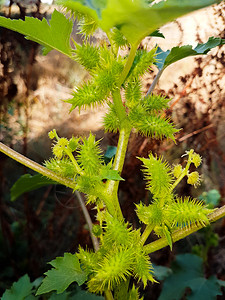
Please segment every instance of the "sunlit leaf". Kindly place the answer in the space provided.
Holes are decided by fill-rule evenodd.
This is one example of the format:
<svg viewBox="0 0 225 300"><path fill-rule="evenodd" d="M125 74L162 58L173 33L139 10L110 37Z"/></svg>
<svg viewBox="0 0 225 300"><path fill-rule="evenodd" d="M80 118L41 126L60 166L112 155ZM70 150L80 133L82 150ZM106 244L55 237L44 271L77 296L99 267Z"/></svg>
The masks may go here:
<svg viewBox="0 0 225 300"><path fill-rule="evenodd" d="M70 36L72 32L72 28L73 24L71 20L67 19L64 15L56 10L54 11L48 25L48 21L44 18L41 20L31 17L25 17L25 21L21 20L13 20L4 17L0 17L0 26L7 28L11 30L16 31L26 36L27 39L34 41L44 46L44 54L46 54L50 51L54 49L70 57L71 55Z"/></svg>

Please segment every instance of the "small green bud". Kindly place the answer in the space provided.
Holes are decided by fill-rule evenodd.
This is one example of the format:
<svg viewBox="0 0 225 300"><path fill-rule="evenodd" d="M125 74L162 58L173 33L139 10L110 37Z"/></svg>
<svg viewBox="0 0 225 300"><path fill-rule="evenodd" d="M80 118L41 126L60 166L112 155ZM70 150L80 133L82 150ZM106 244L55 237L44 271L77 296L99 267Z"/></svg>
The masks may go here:
<svg viewBox="0 0 225 300"><path fill-rule="evenodd" d="M96 224L97 225L93 225L92 230L93 234L97 237L99 237L102 233L102 227L101 229L100 225Z"/></svg>
<svg viewBox="0 0 225 300"><path fill-rule="evenodd" d="M61 145L63 149L65 147L68 146L69 142L66 138L65 138L60 138L58 142L58 144L60 147Z"/></svg>
<svg viewBox="0 0 225 300"><path fill-rule="evenodd" d="M196 171L194 172L193 172L187 175L188 177L187 183L193 185L195 186L193 187L198 187L196 186L200 185L201 179L198 172Z"/></svg>
<svg viewBox="0 0 225 300"><path fill-rule="evenodd" d="M179 164L178 164L174 166L173 171L173 175L177 178L180 176L183 170L182 166Z"/></svg>
<svg viewBox="0 0 225 300"><path fill-rule="evenodd" d="M76 150L78 145L79 138L72 137L69 141L69 148L70 148L72 152Z"/></svg>
<svg viewBox="0 0 225 300"><path fill-rule="evenodd" d="M50 139L54 139L56 136L56 130L54 129L48 133L48 135Z"/></svg>
<svg viewBox="0 0 225 300"><path fill-rule="evenodd" d="M200 155L196 153L193 153L192 157L192 161L197 169L198 166L199 168L199 164L200 165L202 160Z"/></svg>
<svg viewBox="0 0 225 300"><path fill-rule="evenodd" d="M63 155L63 149L60 145L56 144L53 148L52 151L55 156L59 159L61 159Z"/></svg>

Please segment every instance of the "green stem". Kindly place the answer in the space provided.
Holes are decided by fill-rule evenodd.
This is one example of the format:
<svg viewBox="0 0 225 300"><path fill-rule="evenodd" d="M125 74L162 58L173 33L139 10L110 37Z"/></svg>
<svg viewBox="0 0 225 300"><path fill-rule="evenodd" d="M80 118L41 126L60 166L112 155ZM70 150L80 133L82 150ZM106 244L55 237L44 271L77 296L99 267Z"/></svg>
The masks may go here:
<svg viewBox="0 0 225 300"><path fill-rule="evenodd" d="M74 182L71 180L63 177L57 174L35 162L26 157L12 149L0 142L0 151L2 152L16 161L37 172L43 175L44 176L49 178L61 184L71 188L74 190L76 186Z"/></svg>
<svg viewBox="0 0 225 300"><path fill-rule="evenodd" d="M113 100L116 112L120 122L120 127L128 127L126 126L128 125L123 123L128 123L128 118L126 113L125 108L123 105L122 99L120 94L120 90L119 88L112 92L112 94Z"/></svg>
<svg viewBox="0 0 225 300"><path fill-rule="evenodd" d="M120 78L118 86L121 86L125 80L130 70L134 60L136 53L137 48L139 44L139 43L132 45L130 51L130 52L125 65Z"/></svg>
<svg viewBox="0 0 225 300"><path fill-rule="evenodd" d="M69 157L73 164L76 171L79 175L83 175L84 173L79 166L76 160L71 152L72 151L70 151L66 148L64 148L64 150Z"/></svg>
<svg viewBox="0 0 225 300"><path fill-rule="evenodd" d="M147 225L141 237L141 243L144 245L145 242L149 236L152 231L154 227L155 226L149 225Z"/></svg>
<svg viewBox="0 0 225 300"><path fill-rule="evenodd" d="M186 228L183 228L172 233L172 241L174 242L178 241L195 232L204 227L204 225L198 224L194 223L196 224L192 224L190 227ZM145 252L149 254L156 251L168 246L168 242L166 238L161 238L145 246L144 247ZM209 220L210 222L214 222L224 217L225 215L225 205L220 208L216 209L215 211L208 215Z"/></svg>
<svg viewBox="0 0 225 300"><path fill-rule="evenodd" d="M112 206L112 212L109 211L113 216L116 212L116 216L121 220L123 220L123 217L119 203L118 197L118 193L119 181L109 180L106 184L106 196L107 200L105 201L107 206L107 208L111 206ZM128 127L129 128L125 128L121 129L117 148L117 152L114 161L113 169L118 171L121 174L123 167L128 143L131 129ZM115 210L115 212L113 212L113 211L113 206Z"/></svg>
<svg viewBox="0 0 225 300"><path fill-rule="evenodd" d="M188 175L188 171L191 163L192 161L191 162L191 157L194 151L192 148L189 153L189 158L185 168L182 172L181 174L174 183L171 187L171 189L170 187L171 191L175 188L182 179L187 175Z"/></svg>

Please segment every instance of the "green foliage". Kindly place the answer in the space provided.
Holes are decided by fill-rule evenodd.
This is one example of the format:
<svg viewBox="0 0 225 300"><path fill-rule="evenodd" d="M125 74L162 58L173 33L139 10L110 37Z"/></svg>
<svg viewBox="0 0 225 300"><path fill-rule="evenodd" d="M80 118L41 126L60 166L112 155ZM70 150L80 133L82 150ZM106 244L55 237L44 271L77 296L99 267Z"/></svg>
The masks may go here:
<svg viewBox="0 0 225 300"><path fill-rule="evenodd" d="M209 0L187 1L172 0L162 1L160 3L149 6L149 1L141 0L142 1L134 0L136 1L123 0L93 1L62 1L63 5L75 12L79 12L85 15L90 15L99 25L105 32L109 32L114 27L119 29L129 43L134 44L141 41L146 36L152 33L166 23L184 14L206 6L214 4L216 1Z"/></svg>
<svg viewBox="0 0 225 300"><path fill-rule="evenodd" d="M50 21L48 25L48 23L44 17L41 22L38 18L26 17L25 21L19 20L13 20L4 17L0 17L0 26L16 31L26 36L27 39L34 41L44 46L44 51L42 52L46 55L50 51L54 49L70 57L71 55L70 36L72 32L72 27L73 23L69 20L62 14L55 10Z"/></svg>
<svg viewBox="0 0 225 300"><path fill-rule="evenodd" d="M175 62L186 57L200 55L204 55L208 53L212 48L222 45L225 43L225 39L210 37L206 43L203 43L199 44L193 49L191 45L189 45L174 47L170 50L164 51L159 47L157 49L157 53L156 51L157 56L157 60L155 64L156 64L159 69L163 69Z"/></svg>
<svg viewBox="0 0 225 300"><path fill-rule="evenodd" d="M1 298L3 300L17 300L28 299L26 298L30 295L33 288L33 284L31 283L29 278L27 274L22 277L16 282L15 282L9 290L6 290Z"/></svg>
<svg viewBox="0 0 225 300"><path fill-rule="evenodd" d="M215 300L218 295L222 295L220 287L220 281L214 276L209 277L211 278L206 279L203 272L203 265L202 260L200 257L190 254L185 254L181 255L177 255L174 263L172 268L174 272L169 276L168 276L164 282L162 291L160 295L159 300L180 300L184 295L187 288L191 288L191 294L187 296L187 300Z"/></svg>
<svg viewBox="0 0 225 300"><path fill-rule="evenodd" d="M219 202L221 198L221 196L219 192L218 191L218 190L213 189L207 192L203 192L202 195L199 196L199 199L205 202L205 204L207 204L210 208L214 208L214 207L218 206Z"/></svg>
<svg viewBox="0 0 225 300"><path fill-rule="evenodd" d="M29 174L24 174L26 175L23 175L15 182L10 191L11 193L11 201L15 201L18 197L27 192L35 190L41 187L48 186L46 185L56 184L56 182L39 174L33 176Z"/></svg>
<svg viewBox="0 0 225 300"><path fill-rule="evenodd" d="M187 161L186 166L178 165L171 166L160 157L155 156L151 153L148 158L139 158L144 166L144 174L148 189L152 195L152 202L148 205L141 203L136 206L136 212L140 222L146 225L144 231L134 229L131 224L125 223L120 206L118 196L119 181L124 180L121 176L130 134L132 129L148 137L161 139L165 138L175 140L175 134L180 130L175 128L171 120L164 117L163 110L168 108L169 99L152 93L152 87L146 97L142 92L141 78L155 63L160 70L186 56L205 54L213 47L224 44L224 40L217 38L210 38L207 43L197 45L193 50L191 46L176 47L165 52L158 48L137 50L142 39L148 35L163 37L158 28L162 25L184 14L217 2L212 0L168 0L153 4L154 1L136 0L68 0L59 2L71 13L71 20L55 10L50 21L28 18L24 21L7 19L0 17L0 25L24 34L28 38L45 46L45 54L54 48L81 64L91 75L90 79L74 89L71 99L66 101L71 104L71 110L106 103L109 109L104 119L105 131L119 132L118 146L110 153L106 153L105 158L100 147L100 141L96 141L95 137L91 132L88 137L67 139L58 136L56 130L49 132L49 138L53 140L52 152L54 157L45 162L45 166L65 180L72 182L72 189L85 193L88 203L94 204L97 211L95 227L89 226L93 236L95 251L79 248L79 252L73 255L69 253L50 262L52 269L45 273L46 276L38 290L37 295L54 291L63 293L61 299L69 299L72 294L64 292L71 283L86 284L89 291L98 294L104 294L106 299L113 299L112 291L117 299L139 300L138 288L129 286L131 276L146 287L149 282L154 282L152 266L145 243L152 230L172 248L173 234L177 230L189 232L190 228L197 226L202 227L209 224L209 213L214 212L199 200L175 196L174 189L184 177L187 182L195 187L200 183L201 177L197 171L190 171L190 166L197 168L201 163L201 157L192 150L185 152ZM210 296L218 295L219 291L216 287L219 283L214 279L204 279L200 270L201 263L195 258L193 270L189 271L190 257L186 257L177 259L178 270L166 279L165 286L171 299L183 296L186 286L191 287L192 293L188 299L202 295L211 287ZM43 177L31 177L29 175L20 179L21 186L15 185L12 189L12 198L15 199L23 192L49 184ZM76 16L80 33L84 35L83 43L79 45L70 39L73 20ZM104 30L108 38L99 45L91 44L89 36L99 27ZM32 300L32 284L24 277L26 289L20 288L22 292ZM167 281L172 284L178 280L178 293L176 297L167 286ZM19 283L15 283L15 287L5 293L19 293ZM119 47L130 51L127 56L120 56ZM56 294L51 294L49 299L60 299ZM154 246L158 241L152 243L154 250L160 249ZM29 163L37 171L36 165ZM75 45L75 50L69 45ZM185 285L181 279L186 279ZM190 282L189 277L195 278Z"/></svg>
<svg viewBox="0 0 225 300"><path fill-rule="evenodd" d="M80 285L84 283L87 279L86 274L81 268L78 260L75 254L65 253L63 257L58 257L54 260L49 263L53 268L45 273L46 276L43 281L37 292L37 295L50 292L50 291L55 290L59 293L62 293L72 282L76 281Z"/></svg>

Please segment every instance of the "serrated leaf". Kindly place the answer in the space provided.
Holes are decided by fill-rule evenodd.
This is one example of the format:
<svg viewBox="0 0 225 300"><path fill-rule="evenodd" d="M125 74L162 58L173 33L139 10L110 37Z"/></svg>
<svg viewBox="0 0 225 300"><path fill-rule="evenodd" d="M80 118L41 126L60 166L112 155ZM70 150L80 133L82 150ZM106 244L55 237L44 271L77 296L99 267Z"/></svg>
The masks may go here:
<svg viewBox="0 0 225 300"><path fill-rule="evenodd" d="M121 31L130 44L134 44L138 43L146 36L152 33L166 23L189 12L214 4L219 1L209 0L172 0L162 1L151 6L148 4L153 1L141 0L104 0L100 1L94 0L84 0L74 1L70 0L68 1L60 1L65 7L81 13L89 15L96 20L104 31L108 32L115 27Z"/></svg>
<svg viewBox="0 0 225 300"><path fill-rule="evenodd" d="M2 300L20 300L24 299L30 295L32 290L33 286L30 281L29 276L26 274L17 281L18 282L13 283L12 287L8 290L6 290L1 299Z"/></svg>
<svg viewBox="0 0 225 300"><path fill-rule="evenodd" d="M39 174L33 176L29 174L24 174L26 175L22 175L14 184L10 190L11 196L11 201L15 201L19 196L25 193L30 191L35 190L44 186L50 185L52 184L56 184L56 182L52 180L42 176L43 175Z"/></svg>
<svg viewBox="0 0 225 300"><path fill-rule="evenodd" d="M57 294L64 292L67 287L73 282L76 281L80 285L84 283L87 279L86 273L80 268L80 264L77 256L70 253L64 253L64 257L58 257L54 260L49 263L54 267L45 273L46 276L43 281L37 292L37 295L43 294L55 290L57 291Z"/></svg>
<svg viewBox="0 0 225 300"><path fill-rule="evenodd" d="M48 21L44 18L41 20L31 17L25 17L25 21L21 20L13 20L4 17L0 17L0 26L7 28L11 30L16 31L24 35L28 39L36 42L44 46L44 53L45 55L50 51L54 49L70 57L71 57L71 51L72 49L70 45L70 36L72 32L72 28L73 24L71 20L67 19L64 15L56 10L54 11L48 25Z"/></svg>
<svg viewBox="0 0 225 300"><path fill-rule="evenodd" d="M172 268L174 273L171 276L167 277L163 285L162 291L159 297L159 300L180 300L185 292L186 288L190 288L192 292L187 298L189 300L212 300L216 299L216 295L221 295L220 286L219 281L214 277L207 279L204 277L203 270L203 263L202 259L198 256L191 254L182 254L177 256Z"/></svg>
<svg viewBox="0 0 225 300"><path fill-rule="evenodd" d="M194 48L190 45L186 45L179 47L180 46L174 47L170 50L164 51L159 47L157 49L156 55L157 60L156 65L159 69L163 69L170 65L171 64L177 61L190 56L203 55L207 54L212 48L225 44L225 39L210 37L206 43L199 44Z"/></svg>

